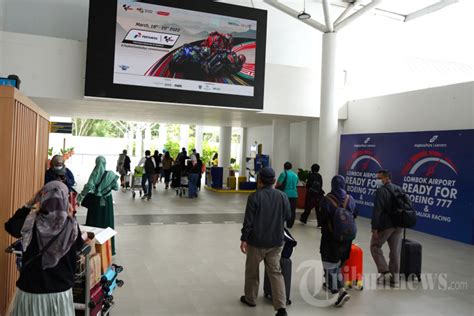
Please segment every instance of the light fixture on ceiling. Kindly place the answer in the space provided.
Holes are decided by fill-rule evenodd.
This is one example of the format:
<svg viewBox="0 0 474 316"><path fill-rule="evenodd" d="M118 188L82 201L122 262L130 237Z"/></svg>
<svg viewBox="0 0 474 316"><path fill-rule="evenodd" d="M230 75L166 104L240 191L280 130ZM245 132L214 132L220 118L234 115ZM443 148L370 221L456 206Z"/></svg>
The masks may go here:
<svg viewBox="0 0 474 316"><path fill-rule="evenodd" d="M297 19L303 20L310 19L311 17L311 15L305 11L305 4L306 0L304 0L304 6L303 11L299 13L297 17L299 18Z"/></svg>

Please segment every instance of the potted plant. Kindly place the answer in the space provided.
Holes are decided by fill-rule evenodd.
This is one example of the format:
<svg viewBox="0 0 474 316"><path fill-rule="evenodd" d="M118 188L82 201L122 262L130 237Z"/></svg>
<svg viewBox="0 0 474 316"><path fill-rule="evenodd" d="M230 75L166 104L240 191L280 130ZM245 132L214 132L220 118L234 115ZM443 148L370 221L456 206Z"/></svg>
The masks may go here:
<svg viewBox="0 0 474 316"><path fill-rule="evenodd" d="M235 175L235 170L236 170L235 166L236 160L235 158L231 158L230 160L229 175L229 176L234 177Z"/></svg>
<svg viewBox="0 0 474 316"><path fill-rule="evenodd" d="M64 160L66 161L69 157L67 149L61 149L60 151L62 155Z"/></svg>
<svg viewBox="0 0 474 316"><path fill-rule="evenodd" d="M298 195L297 204L297 208L304 209L305 205L307 189L306 188L306 184L310 171L299 168L297 173L299 181L297 188Z"/></svg>

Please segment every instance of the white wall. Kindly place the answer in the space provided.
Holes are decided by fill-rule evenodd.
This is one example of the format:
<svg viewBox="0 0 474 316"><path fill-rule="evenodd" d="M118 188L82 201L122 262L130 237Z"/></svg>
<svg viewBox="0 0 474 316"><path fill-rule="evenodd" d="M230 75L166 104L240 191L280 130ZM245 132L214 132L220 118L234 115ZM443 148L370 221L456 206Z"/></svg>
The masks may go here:
<svg viewBox="0 0 474 316"><path fill-rule="evenodd" d="M82 99L84 93L86 48L85 44L77 41L48 37L16 33L3 32L3 59L3 73L15 73L22 79L21 88L24 93L32 97L48 97L66 99Z"/></svg>
<svg viewBox="0 0 474 316"><path fill-rule="evenodd" d="M22 89L29 97L40 97L77 100L83 98L85 81L86 44L78 41L26 34L3 32L3 58L4 72L18 74L22 81ZM319 95L320 75L313 69L271 64L267 64L266 69L264 113L272 114L319 117Z"/></svg>
<svg viewBox="0 0 474 316"><path fill-rule="evenodd" d="M266 66L264 110L263 113L297 116L319 117L320 111L320 73L313 69L271 64L267 64Z"/></svg>
<svg viewBox="0 0 474 316"><path fill-rule="evenodd" d="M393 132L468 129L474 128L474 82L459 84L403 93L348 102L348 120L343 123L343 134Z"/></svg>
<svg viewBox="0 0 474 316"><path fill-rule="evenodd" d="M291 124L290 129L290 157L289 159L292 164L294 168L292 169L296 170L299 168L305 169L307 164L306 162L307 156L306 154L308 150L307 146L308 146L307 140L309 135L308 130L308 122L300 122Z"/></svg>
<svg viewBox="0 0 474 316"><path fill-rule="evenodd" d="M4 30L6 10L6 4L5 0L0 0L0 31L2 31Z"/></svg>
<svg viewBox="0 0 474 316"><path fill-rule="evenodd" d="M85 41L87 37L88 16L89 6L89 0L3 0L6 4L6 12L8 13L5 19L5 30L10 32L31 34Z"/></svg>
<svg viewBox="0 0 474 316"><path fill-rule="evenodd" d="M263 145L263 154L267 154L272 156L273 152L272 133L272 125L267 126L257 127L247 129L247 140L246 157L250 157L250 147L256 142Z"/></svg>
<svg viewBox="0 0 474 316"><path fill-rule="evenodd" d="M6 8L8 15L6 19L5 30L9 32L31 34L83 41L87 41L87 35L89 0L0 0L6 3ZM256 7L270 11L267 26L267 62L300 67L311 67L320 68L320 57L321 45L321 33L275 9L265 4L259 0L255 0ZM250 6L250 1L246 0L240 1L231 0L223 2L246 6Z"/></svg>

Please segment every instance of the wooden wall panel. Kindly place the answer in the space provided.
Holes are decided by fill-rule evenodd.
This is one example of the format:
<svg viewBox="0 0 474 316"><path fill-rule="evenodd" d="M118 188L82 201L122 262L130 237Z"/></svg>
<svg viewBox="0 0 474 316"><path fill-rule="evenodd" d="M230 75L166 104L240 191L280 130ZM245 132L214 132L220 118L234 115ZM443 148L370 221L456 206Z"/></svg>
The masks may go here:
<svg viewBox="0 0 474 316"><path fill-rule="evenodd" d="M0 87L0 145L2 149L0 153L0 180L0 224L2 224L38 190L42 187L46 168L49 128L48 116L28 98L19 93L16 89L7 87ZM5 254L3 250L14 240L1 227L0 234L0 316L5 314L16 288L15 284L18 277L14 256Z"/></svg>

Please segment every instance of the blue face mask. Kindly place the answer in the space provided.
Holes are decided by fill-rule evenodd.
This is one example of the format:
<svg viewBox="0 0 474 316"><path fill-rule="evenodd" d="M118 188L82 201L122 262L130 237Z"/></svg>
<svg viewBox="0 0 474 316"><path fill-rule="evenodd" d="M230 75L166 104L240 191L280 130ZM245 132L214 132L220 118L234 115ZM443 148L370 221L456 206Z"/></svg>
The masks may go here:
<svg viewBox="0 0 474 316"><path fill-rule="evenodd" d="M383 183L381 179L377 179L375 182L376 187L379 188L383 186Z"/></svg>

